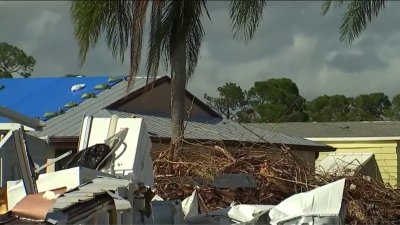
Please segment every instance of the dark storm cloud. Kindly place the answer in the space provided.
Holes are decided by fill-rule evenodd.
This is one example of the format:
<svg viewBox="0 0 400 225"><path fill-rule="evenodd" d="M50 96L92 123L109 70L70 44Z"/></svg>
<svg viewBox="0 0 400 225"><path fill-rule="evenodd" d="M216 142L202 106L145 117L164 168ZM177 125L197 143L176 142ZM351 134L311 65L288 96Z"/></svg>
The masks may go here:
<svg viewBox="0 0 400 225"><path fill-rule="evenodd" d="M282 20L275 15L282 14L291 14L290 10L282 10L282 7L273 2L269 2L264 18L260 23L259 28L255 35L254 39L248 44L246 46L242 40L233 39L233 33L231 24L229 18L229 12L225 7L225 10L219 10L216 12L211 12L212 24L207 24L206 31L206 40L209 46L213 59L225 63L235 64L239 62L243 63L255 60L262 57L274 55L274 54L287 48L293 44L293 28L287 20Z"/></svg>
<svg viewBox="0 0 400 225"><path fill-rule="evenodd" d="M333 57L332 62L331 60L331 65L345 72L351 73L358 72L358 73L363 72L369 70L378 70L387 66L387 64L380 59L379 60L378 56L372 53L368 54L353 52L345 52L343 53L339 53Z"/></svg>
<svg viewBox="0 0 400 225"><path fill-rule="evenodd" d="M382 91L390 95L397 94L398 71L400 70L400 35L398 26L400 19L397 12L400 8L400 3L392 2L351 46L347 47L339 41L339 27L344 9L337 9L324 16L320 15L322 2L315 1L283 2L267 2L267 7L254 39L247 45L238 40L234 40L229 17L229 2L223 1L215 2L209 0L207 4L211 16L212 22L204 15L204 28L206 33L197 69L189 84L189 89L201 98L205 92L213 95L218 87L229 81L238 83L246 90L256 81L277 77L288 77L295 81L304 96L310 98L323 94L339 94L354 95L376 91ZM79 67L78 46L73 34L73 28L69 14L70 2L45 1L45 2L0 1L0 40L18 46L37 59L37 64L34 69L34 76L60 76L70 73L78 73L91 75L114 74L126 74L129 68L128 63L121 64L118 60L114 60L103 39L91 50L83 67ZM144 56L146 56L147 43L144 43ZM161 70L159 74L165 74L166 70ZM144 74L143 66L140 72Z"/></svg>
<svg viewBox="0 0 400 225"><path fill-rule="evenodd" d="M69 12L70 2L20 2L0 2L0 22L2 27L7 27L0 34L0 40L16 45L34 57L37 61L34 71L34 75L39 76L62 76L69 73L78 73L96 75L114 73L126 73L126 69L119 63L113 59L104 42L100 41L98 46L89 53L86 62L83 67L79 67L78 49L78 45L73 35L73 28Z"/></svg>
<svg viewBox="0 0 400 225"><path fill-rule="evenodd" d="M391 95L397 91L386 81L390 80L396 83L398 63L390 62L394 57L398 57L395 52L400 50L400 37L396 36L399 30L395 25L400 22L396 12L400 9L400 5L393 2L380 15L350 47L339 41L339 27L344 9L337 9L324 16L320 15L322 2L275 2L267 7L263 21L260 25L255 38L247 48L241 48L239 44L234 45L229 32L230 28L222 25L229 23L222 11L220 17L225 19L219 26L211 27L212 32L207 33L209 40L207 40L209 55L214 61L212 66L208 65L207 71L217 68L214 73L210 72L214 80L238 82L248 88L257 80L265 80L275 77L289 77L302 87L302 94L310 99L321 94L339 94L354 95L376 91L383 91ZM216 87L203 85L208 91L215 92ZM384 74L387 80L379 78L375 74ZM359 55L350 53L354 50L364 54ZM218 68L222 65L227 65L231 68ZM366 84L359 85L361 77ZM224 29L221 34L218 29ZM203 68L200 62L199 68ZM195 83L201 82L201 78Z"/></svg>

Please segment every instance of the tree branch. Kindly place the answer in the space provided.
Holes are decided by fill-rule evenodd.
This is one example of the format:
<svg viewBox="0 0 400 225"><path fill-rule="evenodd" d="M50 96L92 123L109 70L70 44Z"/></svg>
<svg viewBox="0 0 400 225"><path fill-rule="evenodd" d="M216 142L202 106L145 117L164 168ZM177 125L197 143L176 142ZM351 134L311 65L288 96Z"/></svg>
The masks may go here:
<svg viewBox="0 0 400 225"><path fill-rule="evenodd" d="M17 67L14 67L10 69L6 70L11 73L17 72L23 67L19 66L15 66Z"/></svg>

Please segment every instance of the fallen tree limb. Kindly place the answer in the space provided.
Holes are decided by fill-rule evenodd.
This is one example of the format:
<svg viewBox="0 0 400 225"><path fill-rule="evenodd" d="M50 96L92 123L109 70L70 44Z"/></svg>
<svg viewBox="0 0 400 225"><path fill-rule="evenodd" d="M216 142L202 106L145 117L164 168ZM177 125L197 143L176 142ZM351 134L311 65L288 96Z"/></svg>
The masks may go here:
<svg viewBox="0 0 400 225"><path fill-rule="evenodd" d="M159 160L154 160L154 163L161 162L162 164L162 162L166 163L175 164L192 165L201 166L203 165L197 163L191 162L178 162L172 161L165 159L157 159Z"/></svg>
<svg viewBox="0 0 400 225"><path fill-rule="evenodd" d="M214 148L213 149L221 153L230 160L232 161L236 161L236 159L225 149L219 146L214 146Z"/></svg>

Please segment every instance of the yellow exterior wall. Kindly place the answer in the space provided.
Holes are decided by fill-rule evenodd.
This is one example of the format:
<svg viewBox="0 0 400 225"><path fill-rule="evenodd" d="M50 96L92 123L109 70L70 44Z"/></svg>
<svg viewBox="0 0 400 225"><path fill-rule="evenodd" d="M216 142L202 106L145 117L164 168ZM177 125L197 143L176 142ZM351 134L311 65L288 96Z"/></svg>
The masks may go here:
<svg viewBox="0 0 400 225"><path fill-rule="evenodd" d="M336 153L373 153L377 162L380 171L384 182L389 182L392 186L396 187L400 186L400 184L398 181L400 163L399 152L398 141L351 141L353 142L345 141L329 141L327 142L317 141L331 146L337 148ZM317 161L321 160L329 154L321 152L319 157Z"/></svg>

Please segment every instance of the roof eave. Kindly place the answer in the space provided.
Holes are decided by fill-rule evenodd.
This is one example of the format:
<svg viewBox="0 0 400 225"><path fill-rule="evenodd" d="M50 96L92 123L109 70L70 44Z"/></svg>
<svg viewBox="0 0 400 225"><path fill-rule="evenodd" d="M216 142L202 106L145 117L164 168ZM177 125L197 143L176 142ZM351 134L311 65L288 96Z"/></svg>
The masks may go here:
<svg viewBox="0 0 400 225"><path fill-rule="evenodd" d="M330 142L330 141L334 142L338 142L342 141L345 142L364 141L400 141L400 136L392 136L390 137L305 137L305 139L316 142Z"/></svg>
<svg viewBox="0 0 400 225"><path fill-rule="evenodd" d="M227 140L220 140L198 139L193 139L185 138L186 141L190 141L205 142L209 143L211 141L219 142L221 141L225 143L225 144L234 143L239 143L245 145L249 145L254 146L254 144L263 145L267 145L279 147L282 146L286 146L295 150L307 151L320 152L333 152L337 149L333 147L328 145L297 145L293 144L277 143L257 142L251 141ZM170 138L168 137L158 137L152 136L150 137L152 141L157 141L161 143L166 143L170 142Z"/></svg>
<svg viewBox="0 0 400 225"><path fill-rule="evenodd" d="M151 82L145 86L129 94L123 98L118 100L106 107L107 108L114 108L123 104L143 93L151 86L154 88L166 82L170 84L171 84L171 80L169 76L162 76L155 80L156 81ZM190 92L186 89L185 90L185 94L191 98L198 106L204 110L209 114L212 116L222 119L223 117L210 107Z"/></svg>
<svg viewBox="0 0 400 225"><path fill-rule="evenodd" d="M79 141L79 137L75 136L53 136L49 137L48 136L44 137L41 137L41 139L45 139L49 144L54 143L75 143Z"/></svg>
<svg viewBox="0 0 400 225"><path fill-rule="evenodd" d="M306 151L321 152L333 152L337 149L333 147L328 145L323 146L323 145L319 146L315 145L300 145L280 143L272 143L261 142L255 144L261 144L259 145L265 144L278 147L281 146L286 146L294 150ZM41 138L46 140L49 144L66 143L71 143L75 144L79 141L79 137L74 136L68 137L69 136L60 137L56 137L52 136L54 137L41 137ZM198 139L186 139L184 140L191 141L208 142L213 141L218 142L222 141L227 144L231 143L240 143L246 145L253 145L256 143L251 141L228 140L220 140ZM150 136L150 137L153 142L167 143L171 142L169 137L160 137Z"/></svg>

